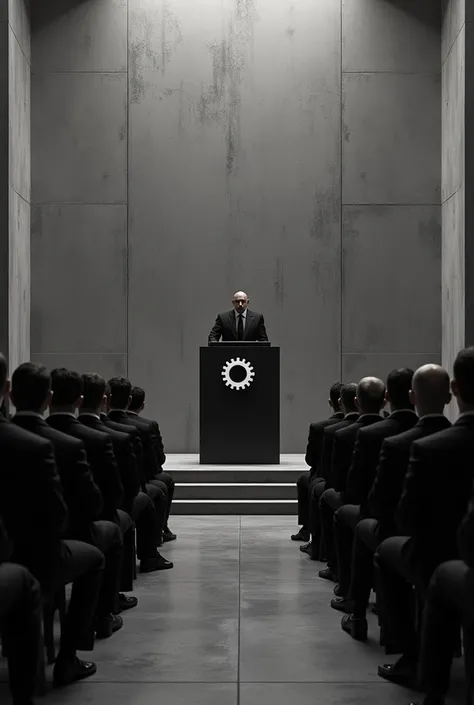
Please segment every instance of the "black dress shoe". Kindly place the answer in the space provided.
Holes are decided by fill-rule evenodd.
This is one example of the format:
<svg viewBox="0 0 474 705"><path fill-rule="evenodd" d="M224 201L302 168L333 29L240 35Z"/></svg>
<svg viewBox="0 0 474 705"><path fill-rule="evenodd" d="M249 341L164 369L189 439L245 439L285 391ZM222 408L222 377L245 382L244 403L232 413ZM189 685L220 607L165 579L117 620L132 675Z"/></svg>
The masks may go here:
<svg viewBox="0 0 474 705"><path fill-rule="evenodd" d="M138 604L138 599L134 596L128 596L120 592L119 597L119 612L125 611L132 608L136 607Z"/></svg>
<svg viewBox="0 0 474 705"><path fill-rule="evenodd" d="M342 592L340 584L336 584L333 591L335 596L338 597L345 597Z"/></svg>
<svg viewBox="0 0 474 705"><path fill-rule="evenodd" d="M177 535L170 531L169 527L166 527L163 532L163 542L168 542L176 540L177 536Z"/></svg>
<svg viewBox="0 0 474 705"><path fill-rule="evenodd" d="M386 680L411 689L418 689L416 674L417 669L414 661L404 655L403 654L395 664L383 664L378 667L378 675Z"/></svg>
<svg viewBox="0 0 474 705"><path fill-rule="evenodd" d="M123 620L120 616L116 615L109 615L109 616L98 621L96 627L96 639L105 639L110 637L114 633L119 630L123 627Z"/></svg>
<svg viewBox="0 0 474 705"><path fill-rule="evenodd" d="M310 533L306 530L302 528L297 532L298 533L292 535L291 538L292 541L297 541L308 542L310 539Z"/></svg>
<svg viewBox="0 0 474 705"><path fill-rule="evenodd" d="M76 681L84 679L96 673L97 668L95 663L81 660L75 656L70 659L63 658L59 655L54 668L53 675L53 682L55 687L64 687Z"/></svg>
<svg viewBox="0 0 474 705"><path fill-rule="evenodd" d="M302 552L308 555L311 555L312 551L312 545L311 541L300 546L299 549Z"/></svg>
<svg viewBox="0 0 474 705"><path fill-rule="evenodd" d="M347 614L351 614L354 607L353 601L348 599L344 597L336 597L331 600L331 607L336 610L341 612L345 612Z"/></svg>
<svg viewBox="0 0 474 705"><path fill-rule="evenodd" d="M335 573L330 567L327 567L327 568L318 572L319 577L337 583L338 581L337 575Z"/></svg>
<svg viewBox="0 0 474 705"><path fill-rule="evenodd" d="M166 560L162 555L158 553L156 557L140 561L140 573L148 573L157 571L170 569L174 567L174 564L170 561Z"/></svg>
<svg viewBox="0 0 474 705"><path fill-rule="evenodd" d="M343 616L341 623L341 628L355 640L363 642L367 641L368 635L368 625L367 620L363 617L357 617L352 614Z"/></svg>

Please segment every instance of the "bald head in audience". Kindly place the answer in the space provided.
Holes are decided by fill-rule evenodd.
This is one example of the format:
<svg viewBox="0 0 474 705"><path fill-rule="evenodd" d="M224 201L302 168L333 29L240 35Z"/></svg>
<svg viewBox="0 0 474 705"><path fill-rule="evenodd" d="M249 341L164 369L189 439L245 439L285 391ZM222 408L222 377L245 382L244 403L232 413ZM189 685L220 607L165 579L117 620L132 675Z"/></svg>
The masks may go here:
<svg viewBox="0 0 474 705"><path fill-rule="evenodd" d="M450 384L450 377L447 371L439 365L433 364L426 364L416 370L412 382L412 389L410 392L410 399L416 408L418 415L421 417L427 414L443 414L444 408L451 401Z"/></svg>
<svg viewBox="0 0 474 705"><path fill-rule="evenodd" d="M385 396L386 388L384 382L378 378L374 377L364 377L359 382L357 386L357 392L356 399L357 405L360 415L367 414L379 414L385 402Z"/></svg>

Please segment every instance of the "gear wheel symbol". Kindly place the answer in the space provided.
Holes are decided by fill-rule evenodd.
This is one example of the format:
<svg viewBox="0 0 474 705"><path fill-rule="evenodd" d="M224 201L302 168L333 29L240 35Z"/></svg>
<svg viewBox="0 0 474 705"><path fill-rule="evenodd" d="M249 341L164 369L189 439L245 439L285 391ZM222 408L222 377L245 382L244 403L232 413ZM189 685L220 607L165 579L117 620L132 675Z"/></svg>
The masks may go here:
<svg viewBox="0 0 474 705"><path fill-rule="evenodd" d="M221 375L226 386L234 390L240 390L249 387L254 380L255 374L254 369L250 363L247 360L239 358L228 360L223 367ZM230 376L230 371L236 367L240 367L244 369L246 373L246 375L242 381L236 382Z"/></svg>

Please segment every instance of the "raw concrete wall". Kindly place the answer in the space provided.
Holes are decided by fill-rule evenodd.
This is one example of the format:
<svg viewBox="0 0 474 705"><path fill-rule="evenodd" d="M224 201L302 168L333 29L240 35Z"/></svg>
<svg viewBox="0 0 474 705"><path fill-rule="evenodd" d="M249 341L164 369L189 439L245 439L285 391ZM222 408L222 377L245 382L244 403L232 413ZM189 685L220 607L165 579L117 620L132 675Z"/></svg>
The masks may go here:
<svg viewBox="0 0 474 705"><path fill-rule="evenodd" d="M474 258L472 230L473 224L473 205L472 190L474 183L474 149L472 137L468 128L474 117L474 2L470 0L445 0L443 11L442 44L442 145L442 227L442 352L443 364L451 371L457 352L466 345L474 345L474 287L473 282ZM457 410L454 401L451 408L452 419L456 416Z"/></svg>
<svg viewBox="0 0 474 705"><path fill-rule="evenodd" d="M302 450L309 420L326 413L327 386L336 378L356 379L367 372L385 374L395 365L414 364L439 357L440 335L440 18L432 3L384 2L373 0L299 0L224 0L219 4L203 0L69 0L61 2L36 3L33 18L33 349L37 360L110 374L125 372L148 391L149 413L159 418L169 452L198 450L198 354L217 312L229 306L232 293L240 287L249 292L252 307L265 313L270 339L282 349L282 452Z"/></svg>
<svg viewBox="0 0 474 705"><path fill-rule="evenodd" d="M0 129L1 152L0 165L0 217L1 221L0 234L0 349L7 354L12 369L22 362L29 359L30 353L30 35L28 3L24 0L5 0L0 3L0 53L1 57L0 94L1 106Z"/></svg>

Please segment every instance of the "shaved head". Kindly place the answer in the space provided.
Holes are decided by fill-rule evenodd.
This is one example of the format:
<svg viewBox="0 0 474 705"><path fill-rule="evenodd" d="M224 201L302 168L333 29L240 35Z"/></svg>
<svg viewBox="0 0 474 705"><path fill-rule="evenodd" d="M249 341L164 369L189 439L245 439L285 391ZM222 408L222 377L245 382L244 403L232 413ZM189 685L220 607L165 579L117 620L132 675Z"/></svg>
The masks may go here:
<svg viewBox="0 0 474 705"><path fill-rule="evenodd" d="M451 398L450 391L450 378L448 372L440 366L435 364L426 364L416 370L413 377L411 396L420 416L431 413L442 413L446 404L448 404Z"/></svg>
<svg viewBox="0 0 474 705"><path fill-rule="evenodd" d="M241 291L236 291L233 296L233 300L242 298L248 300L248 296L245 292Z"/></svg>
<svg viewBox="0 0 474 705"><path fill-rule="evenodd" d="M247 309L249 301L249 299L246 293L242 291L237 291L233 296L232 303L234 308L236 312L241 313Z"/></svg>
<svg viewBox="0 0 474 705"><path fill-rule="evenodd" d="M375 413L379 414L384 404L386 388L384 383L381 379L374 377L364 377L359 382L357 386L357 401L360 414Z"/></svg>

